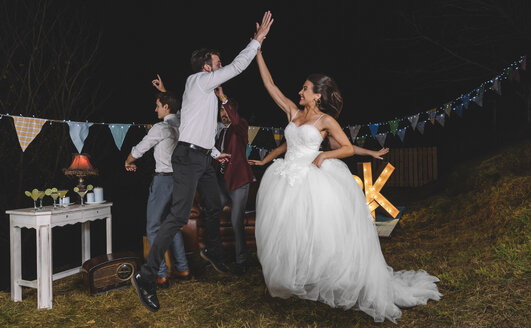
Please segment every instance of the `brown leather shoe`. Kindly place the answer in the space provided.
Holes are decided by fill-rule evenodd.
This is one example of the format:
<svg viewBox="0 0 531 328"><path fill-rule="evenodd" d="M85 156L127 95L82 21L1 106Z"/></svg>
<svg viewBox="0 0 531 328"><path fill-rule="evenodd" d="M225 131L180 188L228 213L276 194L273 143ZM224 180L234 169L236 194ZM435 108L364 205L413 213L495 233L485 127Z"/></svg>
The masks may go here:
<svg viewBox="0 0 531 328"><path fill-rule="evenodd" d="M190 270L186 270L182 272L180 272L176 270L175 270L171 272L171 278L175 278L181 280L189 280L191 279L191 275Z"/></svg>
<svg viewBox="0 0 531 328"><path fill-rule="evenodd" d="M167 276L163 277L157 277L156 282L157 288L162 289L167 289L169 286L169 280Z"/></svg>

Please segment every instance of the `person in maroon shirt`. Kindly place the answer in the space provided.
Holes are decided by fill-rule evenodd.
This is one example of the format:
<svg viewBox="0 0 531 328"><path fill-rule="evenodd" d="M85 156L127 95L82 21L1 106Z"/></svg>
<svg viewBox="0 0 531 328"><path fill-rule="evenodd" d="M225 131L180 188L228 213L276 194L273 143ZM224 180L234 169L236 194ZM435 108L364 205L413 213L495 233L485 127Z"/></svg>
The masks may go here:
<svg viewBox="0 0 531 328"><path fill-rule="evenodd" d="M234 273L241 276L246 270L246 263L248 254L245 239L245 234L243 221L249 190L250 183L255 180L254 175L250 166L247 161L246 152L248 140L248 122L238 114L236 102L227 98L221 86L214 90L221 102L220 111L220 117L223 124L223 128L219 133L216 144L216 148L223 153L231 154L230 162L217 164L217 174L222 206L223 206L230 200L232 201L231 214L231 221L234 233L235 243L235 253L236 263Z"/></svg>

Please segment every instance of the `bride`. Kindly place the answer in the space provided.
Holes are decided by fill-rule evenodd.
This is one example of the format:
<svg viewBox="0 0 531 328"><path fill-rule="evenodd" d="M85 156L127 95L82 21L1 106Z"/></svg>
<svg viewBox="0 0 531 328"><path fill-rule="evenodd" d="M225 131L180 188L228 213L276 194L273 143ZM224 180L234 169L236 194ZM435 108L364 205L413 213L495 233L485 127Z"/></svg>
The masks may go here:
<svg viewBox="0 0 531 328"><path fill-rule="evenodd" d="M343 101L336 84L330 77L315 73L308 77L299 93L302 111L280 91L273 81L260 50L256 57L262 79L266 89L276 103L286 114L289 122L285 130L287 145L285 158L275 161L264 173L257 196L256 240L258 257L262 267L264 278L270 294L275 297L287 298L293 295L305 299L321 301L332 307L349 309L354 307L370 315L379 323L386 318L394 323L401 315L400 307L409 307L427 303L428 299L439 300L441 296L435 283L440 280L422 270L394 272L386 263L381 250L376 229L362 190L355 181L348 168L339 158L351 156L355 153L379 158L389 150L371 151L352 145L336 120L342 108ZM335 150L320 152L319 146L327 135L337 142ZM283 152L282 146L277 152Z"/></svg>

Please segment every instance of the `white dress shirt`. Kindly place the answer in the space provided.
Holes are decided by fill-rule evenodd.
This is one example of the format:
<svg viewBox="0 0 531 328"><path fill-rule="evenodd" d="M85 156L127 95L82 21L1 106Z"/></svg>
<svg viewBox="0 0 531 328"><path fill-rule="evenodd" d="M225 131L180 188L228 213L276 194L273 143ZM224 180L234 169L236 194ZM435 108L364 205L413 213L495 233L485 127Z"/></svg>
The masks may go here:
<svg viewBox="0 0 531 328"><path fill-rule="evenodd" d="M169 173L173 172L171 161L173 151L177 144L179 135L179 112L176 114L170 114L164 117L164 120L158 123L154 124L142 141L132 148L131 155L136 159L142 157L145 152L154 147L154 157L156 165L155 170L157 172L164 172Z"/></svg>
<svg viewBox="0 0 531 328"><path fill-rule="evenodd" d="M213 149L212 157L216 157L216 151L214 147L215 141L217 122L218 107L217 98L214 92L215 88L230 79L236 76L246 69L256 55L257 50L260 46L259 41L253 40L238 55L230 64L212 72L200 72L189 76L186 82L181 109L181 120L179 141L191 143L206 149Z"/></svg>

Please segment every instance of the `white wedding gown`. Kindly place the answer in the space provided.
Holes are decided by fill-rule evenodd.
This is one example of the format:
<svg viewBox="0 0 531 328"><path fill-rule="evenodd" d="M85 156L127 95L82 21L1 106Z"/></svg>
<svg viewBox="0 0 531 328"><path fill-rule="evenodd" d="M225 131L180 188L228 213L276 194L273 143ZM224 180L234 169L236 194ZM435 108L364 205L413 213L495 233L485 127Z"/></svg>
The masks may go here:
<svg viewBox="0 0 531 328"><path fill-rule="evenodd" d="M348 309L354 307L372 316L379 323L386 318L393 322L402 315L399 307L409 307L427 303L428 299L439 300L441 296L435 283L440 280L422 270L394 272L386 263L382 253L375 225L368 208L364 194L343 162L337 159L327 159L318 169L312 162L320 152L321 134L314 125L306 124L297 126L291 121L284 130L287 143L287 151L284 159L276 160L266 171L262 179L257 196L256 239L258 257L262 267L264 278L270 294L275 297L287 298L294 295L304 299L321 301L332 307Z"/></svg>

